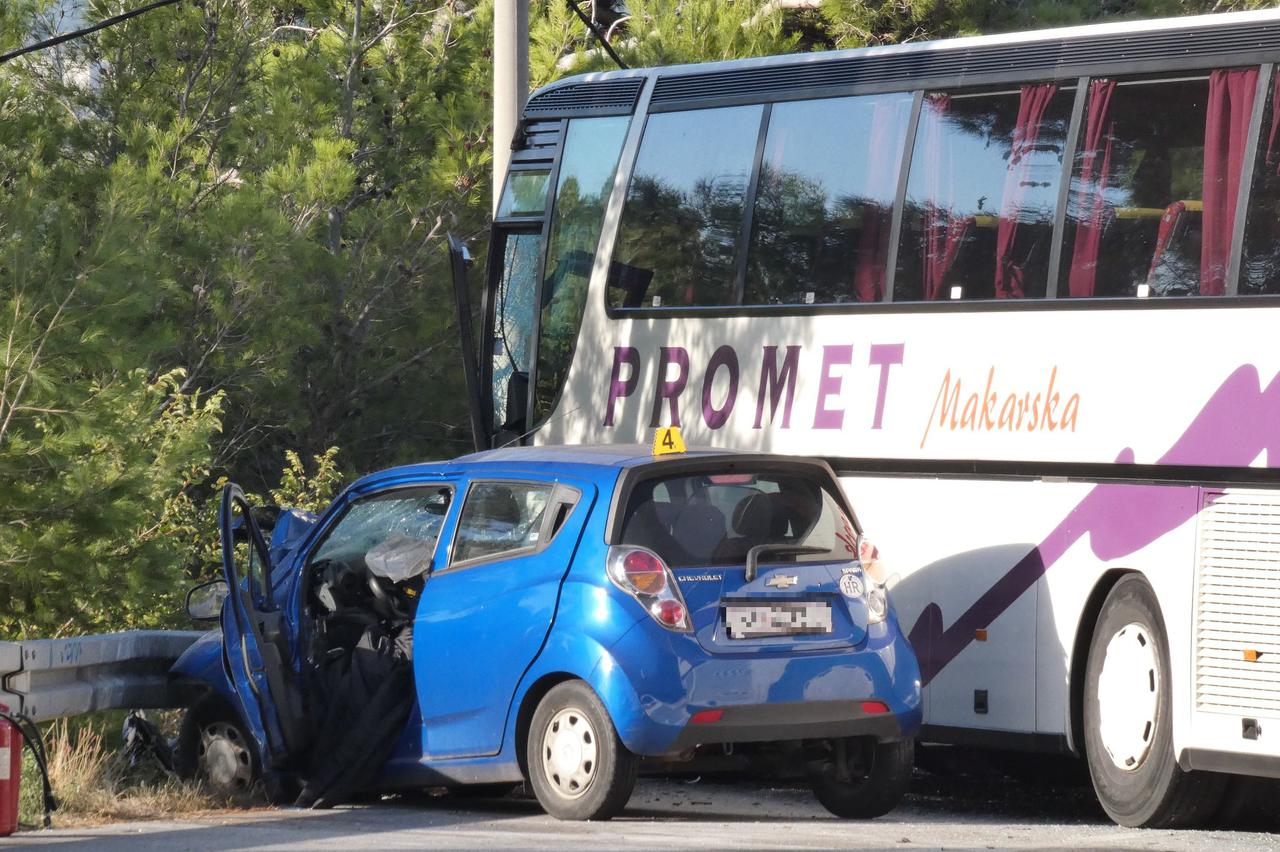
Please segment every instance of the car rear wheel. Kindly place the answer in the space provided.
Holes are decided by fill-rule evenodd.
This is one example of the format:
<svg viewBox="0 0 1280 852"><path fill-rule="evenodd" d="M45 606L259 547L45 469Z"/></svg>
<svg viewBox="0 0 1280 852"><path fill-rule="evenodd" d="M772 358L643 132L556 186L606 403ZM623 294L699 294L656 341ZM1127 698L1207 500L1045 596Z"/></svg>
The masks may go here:
<svg viewBox="0 0 1280 852"><path fill-rule="evenodd" d="M1187 827L1204 821L1214 810L1222 796L1224 777L1207 773L1182 771L1177 765L1173 749L1169 649L1164 624L1154 593L1142 575L1128 574L1118 581L1105 600L1089 649L1084 692L1084 724L1085 748L1095 793L1108 816L1120 825L1131 827Z"/></svg>
<svg viewBox="0 0 1280 852"><path fill-rule="evenodd" d="M563 820L606 820L622 811L632 794L638 770L638 760L621 742L604 706L589 686L580 681L568 681L553 688L543 697L532 718L526 745L528 773L533 791L539 802L550 815Z"/></svg>
<svg viewBox="0 0 1280 852"><path fill-rule="evenodd" d="M816 798L829 811L840 818L867 819L884 815L898 805L908 790L914 763L914 744L911 740L883 743L856 739L832 740L828 745L829 753L811 770L811 782Z"/></svg>

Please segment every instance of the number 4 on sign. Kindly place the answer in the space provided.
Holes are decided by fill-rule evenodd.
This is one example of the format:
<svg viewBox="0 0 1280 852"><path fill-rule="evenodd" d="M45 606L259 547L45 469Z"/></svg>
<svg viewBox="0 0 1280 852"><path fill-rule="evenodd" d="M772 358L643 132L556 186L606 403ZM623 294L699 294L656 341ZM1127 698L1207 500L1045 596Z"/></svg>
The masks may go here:
<svg viewBox="0 0 1280 852"><path fill-rule="evenodd" d="M658 456L668 454L682 453L686 452L686 446L679 428L673 426L658 429L655 435L653 447L653 455Z"/></svg>

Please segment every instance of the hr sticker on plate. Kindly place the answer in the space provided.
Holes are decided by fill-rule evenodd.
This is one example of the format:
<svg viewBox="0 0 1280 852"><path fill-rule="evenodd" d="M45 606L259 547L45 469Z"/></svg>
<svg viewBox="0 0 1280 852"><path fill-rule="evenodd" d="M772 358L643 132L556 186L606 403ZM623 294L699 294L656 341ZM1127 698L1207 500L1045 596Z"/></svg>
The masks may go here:
<svg viewBox="0 0 1280 852"><path fill-rule="evenodd" d="M864 592L864 583L857 574L847 573L840 578L839 586L841 591L846 597L853 598L859 598L863 596Z"/></svg>

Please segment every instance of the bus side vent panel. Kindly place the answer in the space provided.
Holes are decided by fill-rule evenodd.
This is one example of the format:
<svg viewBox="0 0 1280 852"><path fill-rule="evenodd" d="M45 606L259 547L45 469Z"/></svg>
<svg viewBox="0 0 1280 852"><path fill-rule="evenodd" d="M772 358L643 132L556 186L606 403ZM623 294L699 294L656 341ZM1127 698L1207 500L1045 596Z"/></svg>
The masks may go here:
<svg viewBox="0 0 1280 852"><path fill-rule="evenodd" d="M637 77L590 83L571 83L548 90L534 96L526 103L523 113L526 118L549 116L565 117L603 115L628 115L633 111L638 95L643 84L643 78Z"/></svg>
<svg viewBox="0 0 1280 852"><path fill-rule="evenodd" d="M655 85L651 106L672 108L684 103L739 99L765 100L769 95L828 89L856 89L861 86L910 89L928 85L955 86L958 80L987 76L1026 79L1064 79L1116 65L1137 70L1142 62L1158 66L1213 67L1223 56L1238 52L1229 64L1250 64L1241 58L1247 54L1264 55L1280 51L1280 24L1271 21L1142 32L1131 32L1064 39L1047 39L1021 43L908 51L878 56L859 56L816 62L811 57L797 63L660 77Z"/></svg>
<svg viewBox="0 0 1280 852"><path fill-rule="evenodd" d="M1199 551L1195 609L1195 674L1196 706L1199 710L1240 715L1280 716L1280 493L1264 491L1206 490L1199 520Z"/></svg>
<svg viewBox="0 0 1280 852"><path fill-rule="evenodd" d="M517 135L517 143L513 150L511 161L512 165L525 164L532 166L537 165L549 165L554 159L560 139L562 122L558 120L530 120L526 119L521 126L521 133Z"/></svg>

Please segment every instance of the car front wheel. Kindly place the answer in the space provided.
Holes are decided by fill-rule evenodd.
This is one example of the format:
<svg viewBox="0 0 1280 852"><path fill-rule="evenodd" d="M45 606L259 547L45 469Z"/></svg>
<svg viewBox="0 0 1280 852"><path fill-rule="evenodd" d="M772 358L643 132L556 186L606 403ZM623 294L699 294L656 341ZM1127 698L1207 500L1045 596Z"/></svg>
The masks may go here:
<svg viewBox="0 0 1280 852"><path fill-rule="evenodd" d="M184 717L179 735L177 754L177 768L182 776L197 779L215 793L230 796L247 793L260 775L259 764L252 744L237 713L223 702L215 699L208 699L192 707Z"/></svg>
<svg viewBox="0 0 1280 852"><path fill-rule="evenodd" d="M638 770L638 760L620 740L604 706L589 686L580 681L569 681L555 686L542 698L533 716L526 745L528 772L533 792L546 812L561 820L607 820L622 811L633 792Z"/></svg>

